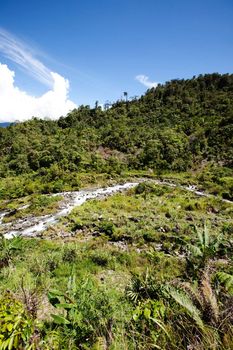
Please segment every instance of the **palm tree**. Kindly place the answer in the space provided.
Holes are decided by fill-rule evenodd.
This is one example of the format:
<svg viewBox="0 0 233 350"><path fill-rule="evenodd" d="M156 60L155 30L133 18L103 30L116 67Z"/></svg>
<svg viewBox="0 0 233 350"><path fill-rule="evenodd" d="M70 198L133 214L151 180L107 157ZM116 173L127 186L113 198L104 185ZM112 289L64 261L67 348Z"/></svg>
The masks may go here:
<svg viewBox="0 0 233 350"><path fill-rule="evenodd" d="M126 101L127 103L128 97L128 92L125 92L123 93Z"/></svg>
<svg viewBox="0 0 233 350"><path fill-rule="evenodd" d="M221 291L211 285L212 276L208 267L203 273L200 281L197 285L186 282L179 283L179 281L176 286L168 286L168 292L172 300L180 306L183 313L183 317L175 317L178 321L175 326L178 329L182 328L184 332L184 337L186 344L186 348L194 349L194 345L198 350L200 345L204 345L204 348L213 349L230 349L233 344L232 342L233 336L233 321L232 298L229 294L221 293ZM231 280L231 287L233 287L233 276L226 274L228 281ZM172 306L176 314L181 312ZM221 272L219 278L225 279Z"/></svg>
<svg viewBox="0 0 233 350"><path fill-rule="evenodd" d="M161 294L161 286L156 280L148 269L147 269L145 273L140 276L141 275L134 274L132 277L131 281L126 288L126 295L132 302L136 303L141 300L150 299L158 299Z"/></svg>

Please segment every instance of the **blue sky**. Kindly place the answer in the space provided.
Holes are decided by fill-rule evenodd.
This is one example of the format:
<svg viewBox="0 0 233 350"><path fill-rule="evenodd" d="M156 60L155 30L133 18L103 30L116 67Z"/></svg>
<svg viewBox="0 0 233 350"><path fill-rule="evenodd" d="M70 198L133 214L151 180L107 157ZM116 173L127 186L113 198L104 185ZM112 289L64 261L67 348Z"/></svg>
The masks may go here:
<svg viewBox="0 0 233 350"><path fill-rule="evenodd" d="M13 35L27 45L38 59L52 72L57 72L63 77L69 80L70 88L69 97L76 104L93 104L97 99L101 104L107 100L114 101L122 96L123 91L128 91L129 96L141 95L148 88L134 78L139 75L146 75L151 82L163 82L176 78L187 78L203 73L217 72L224 73L233 73L233 0L227 0L159 0L52 0L20 0L8 0L0 2L0 27ZM47 91L48 87L33 77L15 62L5 57L4 52L0 52L0 63L6 63L9 69L15 71L15 85L29 94L39 96Z"/></svg>

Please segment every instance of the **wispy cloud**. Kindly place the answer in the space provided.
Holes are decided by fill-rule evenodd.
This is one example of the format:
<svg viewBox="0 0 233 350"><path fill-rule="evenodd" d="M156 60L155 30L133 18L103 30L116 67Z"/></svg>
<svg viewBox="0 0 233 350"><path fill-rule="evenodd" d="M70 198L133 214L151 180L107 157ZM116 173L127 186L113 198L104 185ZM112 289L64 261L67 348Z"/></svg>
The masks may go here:
<svg viewBox="0 0 233 350"><path fill-rule="evenodd" d="M152 88L157 86L158 84L159 83L150 81L148 76L141 74L142 75L137 75L135 78L135 79L148 88Z"/></svg>
<svg viewBox="0 0 233 350"><path fill-rule="evenodd" d="M49 69L37 58L30 47L29 47L23 42L4 29L0 28L0 52L7 58L21 66L25 71L38 80L44 84L48 86L53 86L54 80Z"/></svg>
<svg viewBox="0 0 233 350"><path fill-rule="evenodd" d="M23 68L26 72L44 84L49 86L49 90L41 96L36 97L24 91L15 85L15 72L9 68L7 64L0 64L0 121L9 121L30 119L32 116L41 118L48 117L55 119L59 118L61 115L65 115L77 106L69 98L69 81L59 74L51 71L37 58L37 52L26 44L5 30L0 28L0 53Z"/></svg>

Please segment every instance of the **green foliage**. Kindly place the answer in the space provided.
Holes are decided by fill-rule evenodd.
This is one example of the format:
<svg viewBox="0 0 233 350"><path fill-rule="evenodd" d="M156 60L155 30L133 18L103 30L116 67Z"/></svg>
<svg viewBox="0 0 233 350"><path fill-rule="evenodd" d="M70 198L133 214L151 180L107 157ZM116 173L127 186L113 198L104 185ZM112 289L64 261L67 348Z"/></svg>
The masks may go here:
<svg viewBox="0 0 233 350"><path fill-rule="evenodd" d="M35 343L37 348L48 349L102 349L101 348L150 350L155 349L183 350L195 345L197 349L208 349L214 346L218 349L230 349L232 345L231 306L231 277L232 272L231 261L231 225L232 204L223 202L216 198L198 197L194 194L179 188L171 188L147 183L139 192L132 190L99 200L91 200L76 208L56 226L50 232L71 231L73 235L63 241L57 240L22 239L18 249L10 250L10 262L0 270L0 290L8 288L23 300L32 324L40 320L39 333L32 331L32 336L24 343L25 348ZM28 198L11 201L7 205L13 209L30 202ZM40 210L40 203L47 203L43 196L35 196L35 210ZM217 277L220 270L230 276L221 279ZM186 185L184 173L179 179ZM193 270L187 265L187 260L193 263ZM187 204L192 205L193 211L187 211ZM5 244L10 245L14 241L8 240ZM25 280L22 290L22 275ZM203 226L204 218L208 225Z"/></svg>
<svg viewBox="0 0 233 350"><path fill-rule="evenodd" d="M233 276L227 273L223 272L217 272L216 274L216 278L226 289L232 296L233 294Z"/></svg>
<svg viewBox="0 0 233 350"><path fill-rule="evenodd" d="M11 239L7 239L2 236L0 236L0 269L4 267L4 266L8 266L11 263L14 256L15 251L21 250L22 246L22 238L20 237L14 237Z"/></svg>
<svg viewBox="0 0 233 350"><path fill-rule="evenodd" d="M3 350L35 349L32 343L31 345L29 340L33 333L33 327L32 322L28 316L25 310L23 305L18 301L10 294L6 293L0 297L0 349Z"/></svg>
<svg viewBox="0 0 233 350"><path fill-rule="evenodd" d="M98 107L81 106L57 121L35 119L0 129L0 208L11 212L4 220L9 221L29 215L43 215L57 210L59 197L44 194L78 189L82 186L122 179L119 175L166 179L185 186L194 185L201 190L205 189L216 197L198 197L193 193L178 188L144 182L126 194L118 194L101 201L90 201L78 208L45 233L44 238L52 232L53 241L15 238L10 241L0 237L0 291L11 289L18 298L4 292L0 298L0 349L136 349L140 350L161 349L175 350L192 349L229 349L233 348L232 305L232 204L220 200L218 196L229 200L233 199L232 166L232 146L233 75L214 73L185 80L174 80L147 91L146 95L132 101L117 101L110 109L103 111ZM53 238L61 231L68 234L63 243ZM40 331L35 329L35 324L39 319L41 323ZM30 207L17 210L26 204ZM208 228L203 224L207 220Z"/></svg>
<svg viewBox="0 0 233 350"><path fill-rule="evenodd" d="M0 182L1 198L14 198L36 192L41 193L59 192L68 188L78 189L79 185L77 173L95 171L99 173L105 173L115 176L123 171L131 169L154 169L159 173L167 170L174 171L185 171L190 168L196 169L205 163L220 164L225 167L232 168L232 109L232 86L233 76L226 74L222 75L214 73L187 80L173 80L150 90L141 98L127 102L121 101L116 102L111 108L105 111L87 106L81 106L57 121L33 119L25 122L16 124L0 130L0 177L9 179L7 186ZM216 179L216 191L221 191L222 186L226 189L222 193L226 199L232 199L232 189L231 174Z"/></svg>
<svg viewBox="0 0 233 350"><path fill-rule="evenodd" d="M116 229L115 225L112 222L108 221L102 221L99 225L99 230L100 232L105 234L111 238L114 233Z"/></svg>
<svg viewBox="0 0 233 350"><path fill-rule="evenodd" d="M135 193L138 194L144 194L145 196L150 193L157 196L161 196L167 193L171 192L171 190L169 187L160 185L159 186L150 182L140 182L135 188Z"/></svg>
<svg viewBox="0 0 233 350"><path fill-rule="evenodd" d="M63 261L68 262L70 263L75 262L75 261L77 257L77 252L75 248L67 247L65 247L63 255Z"/></svg>
<svg viewBox="0 0 233 350"><path fill-rule="evenodd" d="M162 344L167 342L171 344L172 340L168 330L163 320L164 320L166 312L166 308L162 301L156 301L148 299L143 302L139 302L136 308L133 313L132 317L135 324L136 336L136 341L139 347L144 340L149 348L163 349Z"/></svg>
<svg viewBox="0 0 233 350"><path fill-rule="evenodd" d="M157 299L162 295L162 291L161 286L156 280L151 273L148 270L141 276L136 275L132 276L131 283L127 286L126 290L126 294L129 299L135 303L139 300L148 299Z"/></svg>
<svg viewBox="0 0 233 350"><path fill-rule="evenodd" d="M107 266L109 262L110 258L109 260L109 254L105 252L93 252L90 256L91 261L95 264L101 266Z"/></svg>
<svg viewBox="0 0 233 350"><path fill-rule="evenodd" d="M187 244L187 267L188 273L192 273L194 276L196 273L200 273L200 268L203 269L211 258L217 258L220 250L220 244L222 240L222 235L214 236L209 234L209 229L205 223L203 229L201 229L194 227L197 235L197 239L196 244Z"/></svg>
<svg viewBox="0 0 233 350"><path fill-rule="evenodd" d="M180 290L179 292L177 289L170 287L169 289L169 293L172 298L180 305L183 307L183 308L194 321L197 325L202 331L204 328L204 327L200 312L191 299L186 293Z"/></svg>
<svg viewBox="0 0 233 350"><path fill-rule="evenodd" d="M74 276L69 279L67 292L65 293L55 290L49 292L48 297L51 304L56 308L59 313L51 315L53 319L53 323L57 325L60 336L65 339L69 336L72 336L73 347L81 342L85 343L88 339L88 342L94 344L97 340L98 337L108 337L109 327L111 327L112 319L111 321L112 309L109 300L105 292L94 283L90 278L77 282Z"/></svg>
<svg viewBox="0 0 233 350"><path fill-rule="evenodd" d="M227 349L231 347L232 343L231 338L233 329L231 322L232 316L229 304L231 297L217 288L215 284L211 283L212 277L208 270L203 270L199 281L189 282L178 280L160 286L160 294L143 293L143 287L139 288L141 291L141 299L135 298L134 293L130 292L129 296L136 306L132 316L135 323L136 341L141 345L145 340L148 349L169 347L169 349L176 349L178 345L180 349L186 349L188 345L196 344L197 348L210 348L215 345L217 349ZM232 276L218 272L215 277L229 288L232 283ZM159 285L152 282L150 289ZM134 278L131 283L135 284Z"/></svg>

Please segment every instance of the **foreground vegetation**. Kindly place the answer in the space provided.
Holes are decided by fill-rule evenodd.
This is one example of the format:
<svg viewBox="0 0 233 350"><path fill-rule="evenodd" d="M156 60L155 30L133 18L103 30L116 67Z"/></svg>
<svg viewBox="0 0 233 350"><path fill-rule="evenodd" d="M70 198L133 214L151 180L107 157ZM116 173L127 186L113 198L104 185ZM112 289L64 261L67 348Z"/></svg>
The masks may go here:
<svg viewBox="0 0 233 350"><path fill-rule="evenodd" d="M0 314L1 326L0 345L2 349L179 349L231 349L233 345L233 315L232 311L233 275L232 257L233 205L216 198L200 198L193 194L183 190L147 183L142 183L133 190L101 200L92 200L73 210L71 214L55 226L45 232L42 240L15 238L11 240L1 239L0 277L1 303ZM64 240L60 240L58 233L65 230L71 235ZM52 231L55 238L50 241Z"/></svg>

